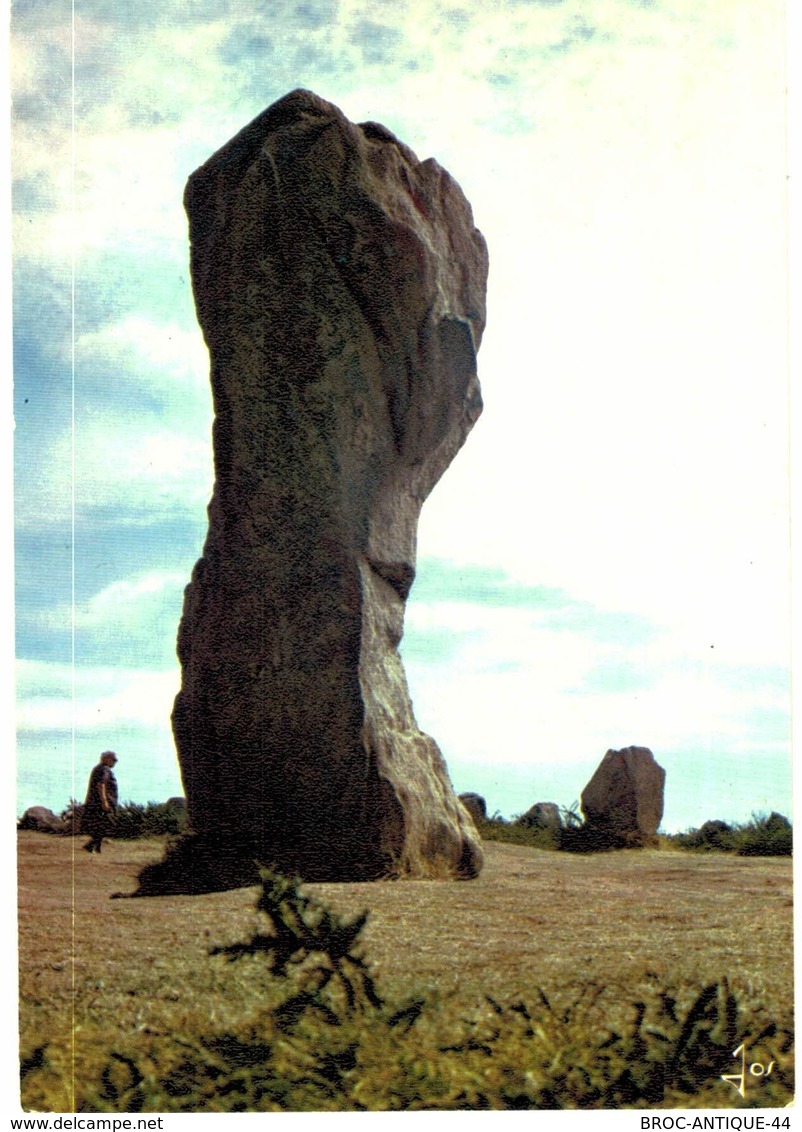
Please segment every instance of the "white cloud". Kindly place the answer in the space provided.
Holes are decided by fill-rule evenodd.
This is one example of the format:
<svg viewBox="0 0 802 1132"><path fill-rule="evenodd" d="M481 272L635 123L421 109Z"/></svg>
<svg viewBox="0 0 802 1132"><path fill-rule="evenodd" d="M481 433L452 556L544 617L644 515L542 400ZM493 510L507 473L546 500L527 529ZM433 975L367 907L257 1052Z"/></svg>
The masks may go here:
<svg viewBox="0 0 802 1132"><path fill-rule="evenodd" d="M124 520L126 512L134 509L143 512L151 506L168 512L176 508L192 510L210 497L211 481L208 439L190 437L170 429L151 431L132 429L129 417L110 421L105 420L89 427L78 439L79 449L76 472L77 507L84 513L99 506L121 508L118 518Z"/></svg>
<svg viewBox="0 0 802 1132"><path fill-rule="evenodd" d="M185 572L152 570L113 582L95 594L86 603L78 603L74 606L64 603L37 614L32 618L39 627L56 629L70 623L78 633L95 635L106 641L114 641L118 652L129 651L133 637L142 648L142 639L162 638L168 625L167 636L173 638L180 614L183 590L189 580Z"/></svg>
<svg viewBox="0 0 802 1132"><path fill-rule="evenodd" d="M208 377L208 356L199 331L183 329L173 322L160 325L134 314L78 338L75 344L76 391L74 421L49 445L42 445L38 462L29 462L19 486L18 525L33 529L58 517L65 520L75 508L76 518L116 508L118 520L150 521L176 513L200 513L211 495L213 472L210 440L212 415ZM82 393L88 377L93 393Z"/></svg>
<svg viewBox="0 0 802 1132"><path fill-rule="evenodd" d="M174 321L159 323L141 314L131 313L120 320L79 336L75 343L76 366L79 372L89 367L103 376L108 385L113 387L120 401L134 406L145 394L161 404L160 419L162 424L167 414L181 423L182 430L195 429L199 437L209 436L212 416L209 376L209 355L198 326L186 328Z"/></svg>
<svg viewBox="0 0 802 1132"><path fill-rule="evenodd" d="M570 654L553 651L533 657L527 666L504 672L469 671L456 665L446 674L443 670L417 687L410 671L413 698L419 725L437 739L449 761L492 765L496 762L569 765L599 758L606 750L636 744L669 754L696 747L727 754L743 764L757 753L788 754L787 736L761 734L749 721L746 696L688 671L659 679L655 686L621 693L592 693L580 688L574 694L560 683L573 663ZM770 697L765 707L781 716L785 705L781 697ZM754 707L768 698L760 695L749 706Z"/></svg>
<svg viewBox="0 0 802 1132"><path fill-rule="evenodd" d="M569 630L548 629L543 614L453 602L416 605L413 598L408 609L407 632L417 638L405 664L419 725L437 739L448 759L463 765L519 762L524 766L544 762L565 765L588 762L608 749L637 744L668 753L705 748L744 761L757 754L781 755L789 750L789 692L775 669L744 668L741 657L735 665L725 650L694 644L675 632L658 633L641 640L598 639L578 625ZM424 660L426 635L440 631L450 634L450 647L443 659Z"/></svg>
<svg viewBox="0 0 802 1132"><path fill-rule="evenodd" d="M178 679L176 670L151 671L118 667L83 667L34 661L19 661L17 665L17 726L20 731L68 731L71 726L80 729L104 728L110 731L125 725L164 726L169 717L173 700L178 689Z"/></svg>
<svg viewBox="0 0 802 1132"><path fill-rule="evenodd" d="M36 528L55 519L66 520L75 508L76 519L115 509L118 520L150 521L176 514L200 515L210 497L214 479L211 446L212 413L208 355L199 328L185 329L175 322L160 323L133 312L118 321L79 336L75 342L75 417L51 444L40 447L40 460L26 464L25 478L20 481L17 520L22 529ZM71 353L70 343L63 343L62 352Z"/></svg>
<svg viewBox="0 0 802 1132"><path fill-rule="evenodd" d="M613 3L595 14L601 34L545 74L539 63L518 74L509 96L531 107L537 120L526 136L495 137L489 127L475 133L473 154L464 151L465 120L478 121L483 94L475 85L456 101L464 120L454 136L468 175L463 182L492 252L488 331L478 359L487 408L472 436L422 511L419 553L501 565L516 577L568 588L600 605L638 609L747 654L785 656L788 600L788 449L782 42L781 11L773 7L726 12L686 5L665 12ZM521 32L523 49L534 59L534 41ZM521 95L522 85L540 86L530 102ZM540 10L530 9L531 26L543 27ZM568 15L576 6L560 5L549 18ZM436 152L435 127L426 142Z"/></svg>
<svg viewBox="0 0 802 1132"><path fill-rule="evenodd" d="M127 246L134 253L185 260L186 224L182 203L183 187L192 168L181 164L189 147L207 134L219 114L223 79L215 51L227 32L225 22L124 28L76 15L74 33L68 18L50 8L49 18L30 32L14 28L12 90L15 107L37 100L36 115L16 120L14 135L14 173L37 181L39 189L52 200L50 209L19 215L15 229L15 253L38 262L80 260L89 253ZM75 114L71 104L71 47L75 45ZM43 76L52 84L50 107L42 104ZM52 58L60 59L58 76L53 74Z"/></svg>
<svg viewBox="0 0 802 1132"><path fill-rule="evenodd" d="M172 516L198 516L211 496L213 476L209 439L205 436L190 435L167 426L154 429L151 423L134 414L114 413L76 428L75 435L64 433L47 449L47 459L39 466L26 471L26 479L17 512L17 526L22 530L36 530L56 520L67 521L74 509L78 521L96 518L139 524L167 520Z"/></svg>

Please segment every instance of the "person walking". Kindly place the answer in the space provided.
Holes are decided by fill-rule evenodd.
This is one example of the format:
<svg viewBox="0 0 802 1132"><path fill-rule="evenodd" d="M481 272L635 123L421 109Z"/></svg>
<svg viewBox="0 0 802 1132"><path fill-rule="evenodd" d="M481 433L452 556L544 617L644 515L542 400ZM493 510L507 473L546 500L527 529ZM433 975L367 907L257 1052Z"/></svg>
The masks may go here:
<svg viewBox="0 0 802 1132"><path fill-rule="evenodd" d="M100 853L103 838L109 834L112 815L117 808L118 794L117 782L112 769L118 760L114 751L106 751L101 754L99 763L94 767L90 775L84 808L81 821L81 828L83 833L89 834L91 840L82 848L89 853Z"/></svg>

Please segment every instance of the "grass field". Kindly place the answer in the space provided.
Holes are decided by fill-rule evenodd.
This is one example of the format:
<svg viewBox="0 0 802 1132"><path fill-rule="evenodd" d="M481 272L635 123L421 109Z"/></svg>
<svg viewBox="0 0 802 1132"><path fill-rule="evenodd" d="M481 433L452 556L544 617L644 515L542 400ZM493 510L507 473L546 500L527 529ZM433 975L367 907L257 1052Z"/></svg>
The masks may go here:
<svg viewBox="0 0 802 1132"><path fill-rule="evenodd" d="M477 1003L533 1000L541 990L554 1002L571 1003L591 984L632 1003L646 986L697 988L724 978L737 997L744 1019L753 1014L787 1029L792 1027L792 866L789 858L750 858L644 850L586 856L545 852L511 844L485 843L486 866L478 879L468 882L403 882L309 885L304 888L338 912L370 911L363 949L380 992L398 999L431 999L450 1004L456 1015ZM246 1017L276 1001L280 988L265 963L252 959L230 964L209 950L240 942L262 927L254 908L257 888L194 896L110 900L112 893L133 893L139 868L162 855L163 842L108 842L100 859L81 852L81 840L20 832L18 866L21 1057L26 1070L22 1103L40 1111L69 1111L89 1104L104 1050L135 1050L153 1042L169 1043L173 1036L237 1028ZM721 1106L777 1102L776 1085L755 1079L744 1102L725 1081L709 1084ZM789 1080L791 1054L778 1055Z"/></svg>

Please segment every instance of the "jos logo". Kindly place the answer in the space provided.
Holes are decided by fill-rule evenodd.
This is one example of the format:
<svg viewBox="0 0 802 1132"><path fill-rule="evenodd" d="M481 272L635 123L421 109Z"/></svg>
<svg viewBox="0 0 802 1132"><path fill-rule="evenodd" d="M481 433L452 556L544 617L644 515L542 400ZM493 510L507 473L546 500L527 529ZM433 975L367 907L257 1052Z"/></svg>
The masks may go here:
<svg viewBox="0 0 802 1132"><path fill-rule="evenodd" d="M760 1062L751 1063L747 1070L745 1044L740 1044L733 1052L732 1056L737 1058L741 1054L741 1073L735 1074L721 1075L721 1079L733 1085L741 1097L745 1099L746 1085L749 1077L759 1079L770 1075L775 1064L773 1060L769 1062L767 1066Z"/></svg>

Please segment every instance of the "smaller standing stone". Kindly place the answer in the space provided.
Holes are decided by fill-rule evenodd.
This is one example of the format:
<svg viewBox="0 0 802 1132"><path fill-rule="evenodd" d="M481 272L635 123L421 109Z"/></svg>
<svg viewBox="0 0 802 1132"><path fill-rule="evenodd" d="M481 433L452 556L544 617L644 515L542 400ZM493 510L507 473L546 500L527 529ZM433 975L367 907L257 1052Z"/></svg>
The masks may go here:
<svg viewBox="0 0 802 1132"><path fill-rule="evenodd" d="M664 794L665 772L657 763L651 751L647 748L633 746L620 750L608 750L581 796L581 806L585 821L584 832L587 838L617 846L641 846L653 840L662 819Z"/></svg>

